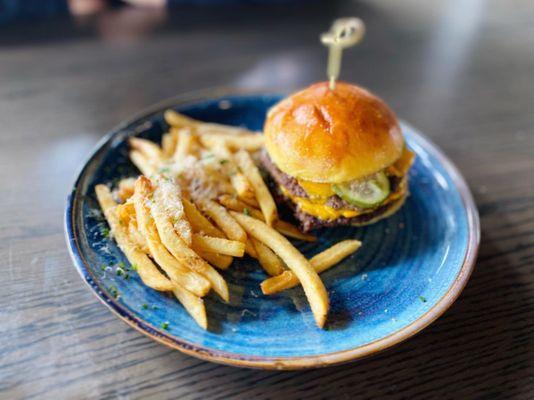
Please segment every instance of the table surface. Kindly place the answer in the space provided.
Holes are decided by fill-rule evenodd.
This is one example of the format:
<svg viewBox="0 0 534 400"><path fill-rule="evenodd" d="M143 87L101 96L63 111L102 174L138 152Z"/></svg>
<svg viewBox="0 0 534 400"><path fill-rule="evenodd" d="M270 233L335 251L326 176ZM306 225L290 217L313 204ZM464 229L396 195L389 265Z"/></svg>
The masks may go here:
<svg viewBox="0 0 534 400"><path fill-rule="evenodd" d="M534 23L534 4L531 0L499 2L469 0L392 2L384 1L337 2L295 7L252 6L236 9L181 8L170 14L156 10L120 9L82 20L63 19L0 27L0 334L0 398L126 398L237 399L408 398L413 399L534 398ZM332 18L354 14L364 18L369 29L364 43L346 53L342 78L365 85L385 99L399 115L423 131L444 150L464 174L472 190L481 215L482 239L477 267L463 294L445 315L414 338L378 356L351 364L312 371L280 372L239 369L204 362L159 345L119 321L92 295L73 267L64 241L63 214L66 196L81 163L106 131L136 112L160 100L190 91L222 86L292 90L324 78L326 51L318 44L318 33L327 29Z"/></svg>

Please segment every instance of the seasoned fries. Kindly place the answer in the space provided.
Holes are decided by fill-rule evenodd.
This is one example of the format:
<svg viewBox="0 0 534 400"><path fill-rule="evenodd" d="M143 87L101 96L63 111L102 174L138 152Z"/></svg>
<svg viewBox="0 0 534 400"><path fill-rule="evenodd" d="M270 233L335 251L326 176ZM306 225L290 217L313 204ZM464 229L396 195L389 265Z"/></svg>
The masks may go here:
<svg viewBox="0 0 534 400"><path fill-rule="evenodd" d="M156 261L175 284L182 286L198 296L205 296L210 289L210 283L202 276L190 270L172 256L162 244L153 219L147 205L151 203L149 199L151 192L150 181L146 178L141 176L136 183L134 196L134 201L137 218L137 223L140 231L145 238L152 257Z"/></svg>
<svg viewBox="0 0 534 400"><path fill-rule="evenodd" d="M233 261L233 257L225 255L221 255L216 253L212 253L206 252L199 250L195 251L205 260L214 266L221 270L227 270Z"/></svg>
<svg viewBox="0 0 534 400"><path fill-rule="evenodd" d="M130 137L129 142L131 148L137 150L147 158L151 160L157 161L162 159L162 151L158 145L148 140L134 137Z"/></svg>
<svg viewBox="0 0 534 400"><path fill-rule="evenodd" d="M173 155L173 159L178 162L184 160L191 151L194 145L194 138L192 132L188 129L181 129L174 134L177 136L177 144L175 148L175 151Z"/></svg>
<svg viewBox="0 0 534 400"><path fill-rule="evenodd" d="M245 199L249 201L255 201L255 195L254 190L247 178L241 172L237 172L229 178L231 183L237 194L240 198Z"/></svg>
<svg viewBox="0 0 534 400"><path fill-rule="evenodd" d="M197 232L217 237L224 237L224 234L217 228L199 211L195 205L188 200L184 198L182 200L185 212L187 217L195 232Z"/></svg>
<svg viewBox="0 0 534 400"><path fill-rule="evenodd" d="M256 209L229 195L221 195L218 199L219 202L230 210L241 212L246 212L253 217L264 221L264 217L260 210ZM318 239L312 235L300 232L297 227L285 221L280 220L276 220L273 225L276 230L284 235L292 238L310 242L314 242Z"/></svg>
<svg viewBox="0 0 534 400"><path fill-rule="evenodd" d="M192 241L192 229L190 224L185 215L184 207L181 198L180 188L176 184L172 183L169 179L161 177L157 179L157 185L154 191L154 202L157 203L158 207L165 211L166 216L170 219L173 226L176 232L187 245L191 245Z"/></svg>
<svg viewBox="0 0 534 400"><path fill-rule="evenodd" d="M258 261L267 274L272 276L276 276L282 274L285 270L283 261L269 248L260 241L252 237L252 242L256 251Z"/></svg>
<svg viewBox="0 0 534 400"><path fill-rule="evenodd" d="M258 169L247 152L243 150L236 153L235 158L241 170L251 183L265 220L268 226L272 226L274 221L278 219L278 217L275 203Z"/></svg>
<svg viewBox="0 0 534 400"><path fill-rule="evenodd" d="M229 147L233 149L244 149L248 151L253 151L261 149L263 145L263 136L256 134L244 134L240 135L223 133L205 133L200 136L200 141L204 146L209 147L215 143L222 141Z"/></svg>
<svg viewBox="0 0 534 400"><path fill-rule="evenodd" d="M245 250L245 244L242 242L214 237L206 236L198 234L193 235L193 242L192 247L202 252L208 252L228 255L238 257L243 257Z"/></svg>
<svg viewBox="0 0 534 400"><path fill-rule="evenodd" d="M232 211L232 216L241 224L248 234L261 241L273 250L284 261L288 268L292 270L299 280L304 290L309 302L317 324L319 327L323 327L326 321L329 305L328 296L325 288L317 273L311 266L308 260L284 237L263 222L251 217Z"/></svg>
<svg viewBox="0 0 534 400"><path fill-rule="evenodd" d="M154 218L156 226L162 242L171 254L184 265L208 279L213 289L223 300L228 301L229 296L227 284L217 271L215 270L193 251L181 238L176 232L167 218L164 208L155 201L151 207L151 213Z"/></svg>
<svg viewBox="0 0 534 400"><path fill-rule="evenodd" d="M361 245L361 242L356 240L345 240L334 245L328 249L318 254L310 259L310 263L316 272L320 273L328 269L359 249ZM299 281L293 272L287 270L279 275L265 280L261 284L261 289L264 294L269 295L291 288L298 285Z"/></svg>
<svg viewBox="0 0 534 400"><path fill-rule="evenodd" d="M148 286L156 290L165 291L172 290L173 286L170 280L165 277L150 260L147 256L136 247L129 238L128 234L119 222L115 214L115 207L117 206L112 197L108 187L104 185L96 185L95 190L98 201L110 226L113 236L117 242L119 247L125 254L130 263L137 266L137 271L142 281Z"/></svg>
<svg viewBox="0 0 534 400"><path fill-rule="evenodd" d="M175 296L189 313L202 328L207 329L208 323L207 319L206 312L203 300L199 297L193 294L187 290L178 285L173 288L173 292Z"/></svg>
<svg viewBox="0 0 534 400"><path fill-rule="evenodd" d="M247 236L245 232L237 222L232 217L228 211L222 206L211 200L199 200L198 203L205 214L211 218L226 235L230 239L245 243Z"/></svg>
<svg viewBox="0 0 534 400"><path fill-rule="evenodd" d="M162 153L165 159L166 158L170 158L174 154L177 143L177 136L174 132L170 132L163 135L161 144L162 146Z"/></svg>
<svg viewBox="0 0 534 400"><path fill-rule="evenodd" d="M263 147L263 136L246 129L198 121L169 109L163 116L171 128L162 137L160 145L145 139L134 137L128 138L130 159L143 175L136 178L121 179L113 192L106 185L96 185L95 192L114 239L145 285L157 291L172 292L198 325L207 330L208 319L203 299L212 289L223 301L228 302L230 297L229 288L223 276L235 258L250 256L249 260L255 259L269 277L261 283L262 292L267 296L301 284L309 303L317 325L323 327L327 318L329 303L327 292L318 274L331 267L358 249L362 243L355 240L344 240L308 260L283 236L310 242L317 240L314 236L300 232L296 226L279 219L276 205L250 153Z"/></svg>
<svg viewBox="0 0 534 400"><path fill-rule="evenodd" d="M136 167L140 170L143 175L147 176L151 176L155 173L157 169L155 165L142 153L133 149L129 154L130 159Z"/></svg>

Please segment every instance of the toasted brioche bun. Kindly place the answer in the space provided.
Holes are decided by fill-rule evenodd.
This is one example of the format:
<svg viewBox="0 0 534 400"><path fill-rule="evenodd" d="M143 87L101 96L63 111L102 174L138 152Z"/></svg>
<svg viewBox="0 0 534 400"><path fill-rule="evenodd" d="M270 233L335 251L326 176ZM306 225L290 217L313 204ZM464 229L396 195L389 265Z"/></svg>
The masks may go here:
<svg viewBox="0 0 534 400"><path fill-rule="evenodd" d="M283 172L296 178L314 182L335 183L359 179L379 171L394 163L401 155L404 144L403 136L395 115L383 101L363 88L343 82L337 82L334 90L330 90L327 82L320 82L288 97L271 108L267 116L264 128L266 148L272 160Z"/></svg>

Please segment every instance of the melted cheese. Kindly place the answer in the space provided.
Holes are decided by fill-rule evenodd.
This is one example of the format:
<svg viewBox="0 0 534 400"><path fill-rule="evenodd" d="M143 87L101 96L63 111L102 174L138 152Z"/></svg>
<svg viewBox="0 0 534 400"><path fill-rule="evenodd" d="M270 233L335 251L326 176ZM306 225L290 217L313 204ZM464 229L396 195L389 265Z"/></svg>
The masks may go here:
<svg viewBox="0 0 534 400"><path fill-rule="evenodd" d="M335 195L331 184L327 183L319 183L302 180L298 180L299 185L303 188L310 197L325 197L327 198L331 196Z"/></svg>
<svg viewBox="0 0 534 400"><path fill-rule="evenodd" d="M314 182L298 179L298 182L311 199L316 200L323 199L322 202L326 201L329 197L334 196L335 192L332 188L332 184ZM399 177L406 175L415 157L414 153L410 151L407 147L404 147L403 153L402 153L400 158L392 165L384 171L389 175L393 175ZM313 203L319 203L319 201Z"/></svg>
<svg viewBox="0 0 534 400"><path fill-rule="evenodd" d="M292 200L298 207L302 211L306 213L317 217L323 220L333 220L342 217L351 218L356 216L374 211L374 209L366 210L340 209L336 209L325 204L329 197L335 195L331 184L325 183L318 183L298 179L298 183L308 194L309 198L295 196L288 192L284 187L280 187L284 195ZM405 147L401 156L396 162L384 171L389 175L393 175L399 177L405 177L415 157L414 153ZM381 206L393 201L404 195L406 191L406 179L403 178L396 191L390 194L380 205Z"/></svg>
<svg viewBox="0 0 534 400"><path fill-rule="evenodd" d="M280 186L282 193L296 204L301 211L319 218L323 220L334 220L341 217L350 218L374 211L373 209L363 211L350 209L336 209L325 204L326 198L306 198L295 196L288 192L284 187ZM399 198L405 194L406 190L406 180L403 180L395 192L391 193L380 206L387 204Z"/></svg>
<svg viewBox="0 0 534 400"><path fill-rule="evenodd" d="M415 158L415 154L406 147L404 147L404 150L399 159L392 165L385 170L388 175L393 175L398 177L402 177L406 175L413 162Z"/></svg>

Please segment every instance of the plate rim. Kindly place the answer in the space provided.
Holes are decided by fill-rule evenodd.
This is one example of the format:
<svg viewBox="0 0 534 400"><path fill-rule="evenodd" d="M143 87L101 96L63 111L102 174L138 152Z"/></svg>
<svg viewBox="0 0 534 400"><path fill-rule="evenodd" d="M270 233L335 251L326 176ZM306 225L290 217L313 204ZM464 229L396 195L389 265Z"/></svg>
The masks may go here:
<svg viewBox="0 0 534 400"><path fill-rule="evenodd" d="M81 165L67 198L64 217L64 230L67 246L75 267L85 283L91 288L91 292L118 317L127 324L143 334L160 343L189 355L208 361L232 366L263 369L292 370L315 368L342 364L376 354L392 347L412 337L431 324L449 308L459 296L465 287L474 268L480 241L480 224L479 215L473 197L465 180L453 162L430 140L408 123L402 121L403 125L408 126L420 145L433 155L449 175L461 198L466 214L468 229L467 246L461 268L445 294L428 310L414 321L389 335L366 344L350 349L315 355L284 357L250 356L213 349L200 344L192 343L163 331L134 315L101 290L89 272L89 264L84 258L78 246L78 238L74 236L76 222L74 212L76 204L80 200L79 187L90 162L120 133L130 126L166 108L230 96L279 96L285 93L259 90L247 90L224 87L187 93L161 101L135 114L122 122L106 133L97 143Z"/></svg>

